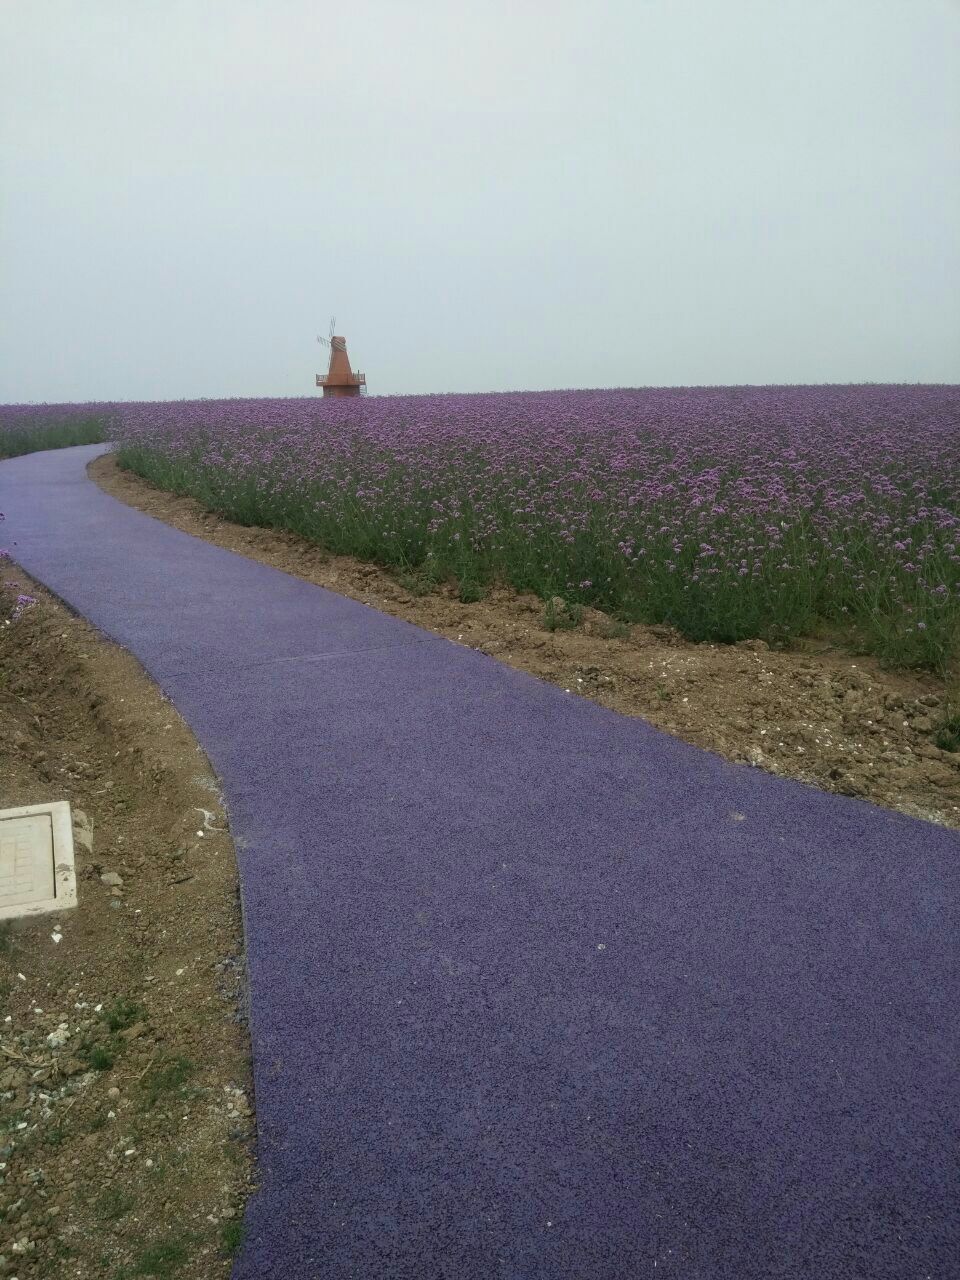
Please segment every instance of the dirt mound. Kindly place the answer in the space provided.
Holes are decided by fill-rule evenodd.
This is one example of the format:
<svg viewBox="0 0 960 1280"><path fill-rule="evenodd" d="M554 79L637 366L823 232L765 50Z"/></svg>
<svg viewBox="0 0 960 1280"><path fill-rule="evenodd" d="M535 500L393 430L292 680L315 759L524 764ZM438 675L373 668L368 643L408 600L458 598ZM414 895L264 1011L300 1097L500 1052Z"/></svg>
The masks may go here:
<svg viewBox="0 0 960 1280"><path fill-rule="evenodd" d="M228 1275L250 1177L251 1091L236 864L215 777L188 729L130 656L107 643L37 586L27 586L33 602L12 622L17 591L0 590L0 805L14 806L68 799L73 807L79 898L78 909L0 925L0 1275L103 1278L140 1274L188 1274L201 1280ZM4 577L24 577L8 566Z"/></svg>

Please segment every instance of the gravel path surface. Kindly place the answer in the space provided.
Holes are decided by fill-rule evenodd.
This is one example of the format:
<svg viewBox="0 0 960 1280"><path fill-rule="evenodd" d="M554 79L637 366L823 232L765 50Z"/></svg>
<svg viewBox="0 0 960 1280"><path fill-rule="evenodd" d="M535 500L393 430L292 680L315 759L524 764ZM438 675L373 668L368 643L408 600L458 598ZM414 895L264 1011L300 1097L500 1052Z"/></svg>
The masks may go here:
<svg viewBox="0 0 960 1280"><path fill-rule="evenodd" d="M784 1277L942 1278L957 1274L960 1229L957 1061L960 1057L960 839L950 831L737 766L370 609L195 539L115 502L85 478L100 445L27 456L0 464L1 540L22 567L140 659L190 723L221 777L239 852L251 988L261 1188L250 1204L236 1279L597 1280Z"/></svg>

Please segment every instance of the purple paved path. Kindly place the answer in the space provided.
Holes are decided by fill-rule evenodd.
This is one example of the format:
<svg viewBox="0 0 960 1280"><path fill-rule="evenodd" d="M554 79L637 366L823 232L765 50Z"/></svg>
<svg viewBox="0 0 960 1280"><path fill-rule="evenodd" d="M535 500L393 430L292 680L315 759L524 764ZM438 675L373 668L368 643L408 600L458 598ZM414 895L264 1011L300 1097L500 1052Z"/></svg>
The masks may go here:
<svg viewBox="0 0 960 1280"><path fill-rule="evenodd" d="M791 1277L937 1280L960 1275L958 1128L958 837L945 830L728 763L375 611L185 535L115 502L84 478L96 446L17 458L0 465L3 540L24 568L140 659L189 721L222 779L240 859L248 954L262 1187L251 1203L236 1279L601 1280Z"/></svg>

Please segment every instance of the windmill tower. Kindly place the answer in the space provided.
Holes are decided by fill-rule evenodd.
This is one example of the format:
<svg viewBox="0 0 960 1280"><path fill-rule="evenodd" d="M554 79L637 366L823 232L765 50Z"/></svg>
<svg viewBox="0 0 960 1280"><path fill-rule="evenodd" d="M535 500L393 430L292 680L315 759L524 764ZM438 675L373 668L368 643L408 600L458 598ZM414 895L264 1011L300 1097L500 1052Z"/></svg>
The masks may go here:
<svg viewBox="0 0 960 1280"><path fill-rule="evenodd" d="M352 371L346 349L346 341L344 337L335 335L335 317L331 318L328 338L317 337L317 342L330 350L329 366L327 374L316 374L316 385L322 388L324 398L331 397L358 396L366 393L366 379L363 373Z"/></svg>

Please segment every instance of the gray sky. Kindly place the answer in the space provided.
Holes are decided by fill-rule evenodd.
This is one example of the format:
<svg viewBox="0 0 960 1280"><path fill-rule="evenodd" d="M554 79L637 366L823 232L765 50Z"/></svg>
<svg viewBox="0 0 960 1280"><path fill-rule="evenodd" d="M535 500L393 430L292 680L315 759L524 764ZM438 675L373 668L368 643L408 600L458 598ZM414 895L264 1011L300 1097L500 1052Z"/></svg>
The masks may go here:
<svg viewBox="0 0 960 1280"><path fill-rule="evenodd" d="M695 383L960 380L960 0L168 0L0 0L0 401L308 394L326 359L314 341L333 313L374 393Z"/></svg>

